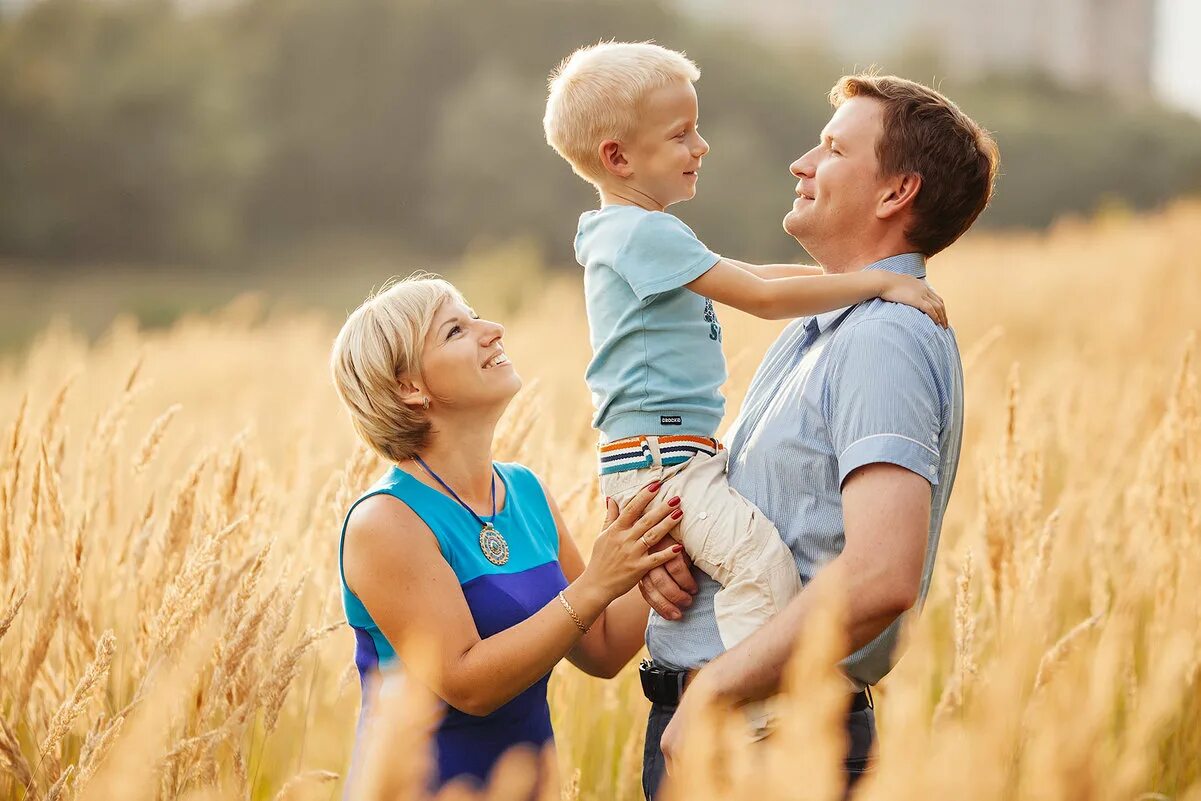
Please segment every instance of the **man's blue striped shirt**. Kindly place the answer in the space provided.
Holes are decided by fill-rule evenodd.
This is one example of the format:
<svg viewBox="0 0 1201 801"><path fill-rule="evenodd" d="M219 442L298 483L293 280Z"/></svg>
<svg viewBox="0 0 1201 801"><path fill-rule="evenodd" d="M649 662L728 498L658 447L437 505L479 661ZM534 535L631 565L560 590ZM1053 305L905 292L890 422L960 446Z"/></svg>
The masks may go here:
<svg viewBox="0 0 1201 801"><path fill-rule="evenodd" d="M916 308L876 300L790 323L765 355L727 438L730 447L729 484L771 518L793 553L803 582L807 584L821 567L841 553L845 543L841 498L841 484L854 469L873 463L893 463L924 477L931 485L931 516L917 610L927 595L943 519L958 464L963 427L963 374L954 331L940 328ZM654 660L673 669L692 669L716 657L722 649L713 610L713 596L719 586L705 574L698 574L700 590L680 621L670 623L652 612L646 644ZM876 683L891 667L903 615L870 643L846 659L843 668L858 686ZM925 261L919 253L890 256L864 269L893 271L925 279Z"/></svg>

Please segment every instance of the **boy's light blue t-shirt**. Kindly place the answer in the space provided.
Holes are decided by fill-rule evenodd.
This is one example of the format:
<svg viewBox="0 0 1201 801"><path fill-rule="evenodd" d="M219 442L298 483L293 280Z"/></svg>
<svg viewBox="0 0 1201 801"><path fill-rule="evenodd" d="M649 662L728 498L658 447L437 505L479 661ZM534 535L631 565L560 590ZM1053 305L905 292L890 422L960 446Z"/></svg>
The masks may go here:
<svg viewBox="0 0 1201 801"><path fill-rule="evenodd" d="M586 375L596 412L593 422L605 442L641 434L657 435L686 434L713 437L722 417L725 403L719 389L726 379L721 330L710 300L683 287L715 265L720 257L704 246L688 226L672 215L624 205L610 205L581 215L575 245L577 261L584 267L586 304L593 356Z"/></svg>

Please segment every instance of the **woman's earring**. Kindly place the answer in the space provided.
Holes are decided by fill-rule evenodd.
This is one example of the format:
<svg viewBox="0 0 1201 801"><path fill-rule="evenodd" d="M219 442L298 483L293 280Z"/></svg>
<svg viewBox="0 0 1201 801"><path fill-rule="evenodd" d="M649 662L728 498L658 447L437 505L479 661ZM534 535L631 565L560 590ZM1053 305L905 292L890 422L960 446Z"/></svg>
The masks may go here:
<svg viewBox="0 0 1201 801"><path fill-rule="evenodd" d="M430 398L427 396L425 396L423 402L423 410L428 411L430 404Z"/></svg>

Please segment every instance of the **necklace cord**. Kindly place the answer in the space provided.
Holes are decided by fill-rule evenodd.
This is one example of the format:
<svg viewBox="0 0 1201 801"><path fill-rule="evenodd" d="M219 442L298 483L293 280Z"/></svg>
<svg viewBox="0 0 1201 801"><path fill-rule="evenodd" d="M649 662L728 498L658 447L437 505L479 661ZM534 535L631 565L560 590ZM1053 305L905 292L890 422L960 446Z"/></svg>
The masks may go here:
<svg viewBox="0 0 1201 801"><path fill-rule="evenodd" d="M486 522L454 492L452 488L442 479L418 456L414 455L413 459L424 471L440 485L465 509L474 517L483 528L491 528L491 523ZM495 519L496 511L496 495L495 491L496 479L496 472L494 466L491 472L491 502L492 506L491 517Z"/></svg>

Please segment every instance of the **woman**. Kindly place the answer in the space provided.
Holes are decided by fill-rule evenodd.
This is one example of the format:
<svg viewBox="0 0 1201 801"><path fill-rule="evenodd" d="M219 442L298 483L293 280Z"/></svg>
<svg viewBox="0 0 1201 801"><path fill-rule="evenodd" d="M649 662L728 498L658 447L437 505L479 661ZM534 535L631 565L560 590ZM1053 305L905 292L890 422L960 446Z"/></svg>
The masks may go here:
<svg viewBox="0 0 1201 801"><path fill-rule="evenodd" d="M550 669L564 657L589 674L612 678L641 648L649 609L635 587L644 573L675 558L680 546L651 553L649 548L678 524L679 499L655 499L658 484L648 486L618 514L613 503L586 567L555 503L533 473L519 464L492 462L494 428L522 382L502 347L503 326L477 318L456 289L445 280L420 275L394 284L370 298L350 315L335 343L332 358L333 380L360 437L392 464L385 474L348 512L339 548L345 614L357 637L356 663L362 678L397 665L408 643L436 642L437 666L411 659L409 670L447 704L446 714L436 733L437 787L457 777L484 781L500 754L513 745L542 746L552 740L546 690Z"/></svg>

